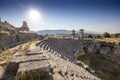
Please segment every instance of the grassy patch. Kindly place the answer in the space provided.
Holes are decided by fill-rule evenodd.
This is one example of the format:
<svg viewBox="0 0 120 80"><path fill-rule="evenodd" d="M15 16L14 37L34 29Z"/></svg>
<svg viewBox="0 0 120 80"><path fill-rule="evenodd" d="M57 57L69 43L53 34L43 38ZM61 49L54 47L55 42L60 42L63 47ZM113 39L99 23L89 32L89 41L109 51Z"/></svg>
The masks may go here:
<svg viewBox="0 0 120 80"><path fill-rule="evenodd" d="M84 64L89 65L90 64L90 60L88 56L86 55L78 55L77 58L77 60L81 60Z"/></svg>

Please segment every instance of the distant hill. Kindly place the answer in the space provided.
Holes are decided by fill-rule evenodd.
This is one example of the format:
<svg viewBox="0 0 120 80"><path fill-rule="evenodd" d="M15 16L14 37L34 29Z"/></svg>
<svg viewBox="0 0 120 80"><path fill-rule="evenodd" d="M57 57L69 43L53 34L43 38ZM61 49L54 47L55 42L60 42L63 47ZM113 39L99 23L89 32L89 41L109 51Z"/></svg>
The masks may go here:
<svg viewBox="0 0 120 80"><path fill-rule="evenodd" d="M41 30L36 32L39 34L47 34L51 35L60 34L71 34L71 31L69 30Z"/></svg>
<svg viewBox="0 0 120 80"><path fill-rule="evenodd" d="M35 32L38 34L43 34L41 35L47 34L51 35L60 34L66 34L64 35L68 34L71 34L72 33L71 30L42 30ZM102 34L99 32L87 31L85 31L85 33L94 34ZM78 32L80 31L75 31Z"/></svg>

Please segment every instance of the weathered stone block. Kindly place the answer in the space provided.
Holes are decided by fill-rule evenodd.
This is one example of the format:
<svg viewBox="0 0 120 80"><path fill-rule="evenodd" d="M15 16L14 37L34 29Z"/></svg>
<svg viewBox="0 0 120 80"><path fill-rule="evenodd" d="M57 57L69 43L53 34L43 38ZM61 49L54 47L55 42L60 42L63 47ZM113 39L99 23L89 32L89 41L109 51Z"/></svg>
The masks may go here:
<svg viewBox="0 0 120 80"><path fill-rule="evenodd" d="M34 61L36 62L31 61L33 62L29 62L21 63L19 66L19 68L16 75L16 79L19 80L24 80L32 78L35 80L40 79L40 78L48 75L51 70L51 68L48 62L46 61Z"/></svg>

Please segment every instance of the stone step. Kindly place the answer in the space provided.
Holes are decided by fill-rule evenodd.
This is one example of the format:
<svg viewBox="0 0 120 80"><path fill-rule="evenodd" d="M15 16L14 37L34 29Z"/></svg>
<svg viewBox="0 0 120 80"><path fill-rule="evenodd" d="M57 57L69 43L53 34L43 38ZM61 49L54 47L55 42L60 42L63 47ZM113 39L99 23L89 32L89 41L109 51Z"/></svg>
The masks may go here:
<svg viewBox="0 0 120 80"><path fill-rule="evenodd" d="M39 49L40 50L36 49L32 49L34 50L28 50L26 54L27 55L34 55L39 54L43 54L43 52Z"/></svg>

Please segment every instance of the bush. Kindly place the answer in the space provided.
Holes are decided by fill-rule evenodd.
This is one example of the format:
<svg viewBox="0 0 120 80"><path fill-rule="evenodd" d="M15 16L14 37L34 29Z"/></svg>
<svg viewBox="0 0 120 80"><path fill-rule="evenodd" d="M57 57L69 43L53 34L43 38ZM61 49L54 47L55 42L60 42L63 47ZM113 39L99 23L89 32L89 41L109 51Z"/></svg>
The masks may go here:
<svg viewBox="0 0 120 80"><path fill-rule="evenodd" d="M120 38L120 33L114 33L116 34L112 34L111 37L114 38Z"/></svg>
<svg viewBox="0 0 120 80"><path fill-rule="evenodd" d="M120 33L116 33L114 34L116 38L120 38Z"/></svg>
<svg viewBox="0 0 120 80"><path fill-rule="evenodd" d="M0 30L0 35L9 35L11 34L7 31L4 31Z"/></svg>
<svg viewBox="0 0 120 80"><path fill-rule="evenodd" d="M103 33L103 37L108 38L112 37L111 36L108 32L104 32L106 33Z"/></svg>
<svg viewBox="0 0 120 80"><path fill-rule="evenodd" d="M92 34L87 34L86 33L85 38L93 38Z"/></svg>

